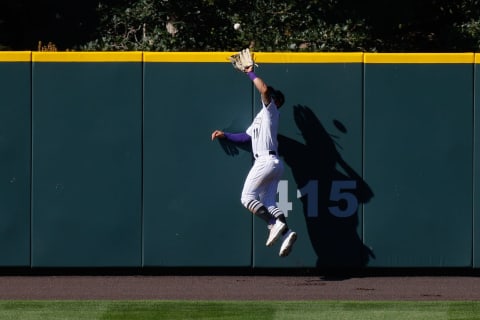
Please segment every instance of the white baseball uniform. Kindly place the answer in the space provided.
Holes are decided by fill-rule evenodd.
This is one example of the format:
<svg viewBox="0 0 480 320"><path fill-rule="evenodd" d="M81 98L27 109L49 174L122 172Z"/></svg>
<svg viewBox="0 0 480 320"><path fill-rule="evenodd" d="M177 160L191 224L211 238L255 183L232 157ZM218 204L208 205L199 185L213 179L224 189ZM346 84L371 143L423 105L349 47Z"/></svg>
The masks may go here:
<svg viewBox="0 0 480 320"><path fill-rule="evenodd" d="M242 193L241 200L242 204L252 212L256 212L256 208L262 204L267 208L270 213L276 217L283 214L276 206L276 195L279 181L283 173L284 169L283 163L278 156L278 144L277 137L279 121L279 111L273 99L267 107L262 101L262 108L259 112L246 132L251 137L252 149L255 161L245 181Z"/></svg>

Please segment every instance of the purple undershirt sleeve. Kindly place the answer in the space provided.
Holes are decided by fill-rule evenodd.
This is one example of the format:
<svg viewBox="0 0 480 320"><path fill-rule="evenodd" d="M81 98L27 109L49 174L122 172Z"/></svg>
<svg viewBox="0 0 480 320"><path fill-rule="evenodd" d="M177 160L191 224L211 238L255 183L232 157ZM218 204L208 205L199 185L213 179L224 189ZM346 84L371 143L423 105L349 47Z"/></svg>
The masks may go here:
<svg viewBox="0 0 480 320"><path fill-rule="evenodd" d="M251 80L252 81L253 81L257 78L256 74L252 71L248 72L247 74Z"/></svg>
<svg viewBox="0 0 480 320"><path fill-rule="evenodd" d="M224 135L226 139L232 142L241 143L249 142L251 139L251 138L248 134L244 132L240 133L232 133L224 132Z"/></svg>

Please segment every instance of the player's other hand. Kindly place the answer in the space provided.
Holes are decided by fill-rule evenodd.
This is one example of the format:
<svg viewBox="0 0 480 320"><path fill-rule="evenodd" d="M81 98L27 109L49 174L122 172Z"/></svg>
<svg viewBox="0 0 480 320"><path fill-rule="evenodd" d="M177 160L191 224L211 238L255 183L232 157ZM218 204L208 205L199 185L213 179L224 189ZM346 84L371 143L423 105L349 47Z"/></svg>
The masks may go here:
<svg viewBox="0 0 480 320"><path fill-rule="evenodd" d="M216 139L217 138L224 138L225 136L224 137L224 132L219 130L216 130L212 133L211 138L212 141Z"/></svg>

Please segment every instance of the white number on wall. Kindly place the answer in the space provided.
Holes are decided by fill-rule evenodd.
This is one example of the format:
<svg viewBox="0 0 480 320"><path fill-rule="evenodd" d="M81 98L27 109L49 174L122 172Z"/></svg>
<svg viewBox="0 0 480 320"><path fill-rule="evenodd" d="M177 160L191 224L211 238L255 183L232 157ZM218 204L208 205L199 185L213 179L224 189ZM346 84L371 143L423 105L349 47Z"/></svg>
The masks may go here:
<svg viewBox="0 0 480 320"><path fill-rule="evenodd" d="M329 199L337 204L337 205L328 207L330 213L335 216L341 218L345 218L354 214L358 209L358 200L354 193L357 186L355 180L334 180L332 182ZM307 217L313 218L318 217L318 180L310 180L305 186L297 191L297 198L307 197ZM278 200L277 205L288 217L288 211L292 211L292 202L288 202L288 180L280 180L277 191L278 195Z"/></svg>
<svg viewBox="0 0 480 320"><path fill-rule="evenodd" d="M277 207L284 213L287 218L288 216L288 212L292 210L292 202L288 202L288 180L281 180L278 185L277 191L278 197Z"/></svg>

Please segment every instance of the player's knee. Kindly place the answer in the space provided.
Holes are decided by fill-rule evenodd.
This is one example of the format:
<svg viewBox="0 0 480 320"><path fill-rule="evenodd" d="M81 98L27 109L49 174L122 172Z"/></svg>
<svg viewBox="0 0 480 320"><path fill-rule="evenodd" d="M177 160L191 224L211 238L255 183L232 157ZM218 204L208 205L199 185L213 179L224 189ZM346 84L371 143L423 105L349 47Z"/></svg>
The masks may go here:
<svg viewBox="0 0 480 320"><path fill-rule="evenodd" d="M249 208L249 204L253 201L251 200L255 200L256 199L252 197L244 196L242 195L241 199L240 200L243 206L248 209Z"/></svg>

